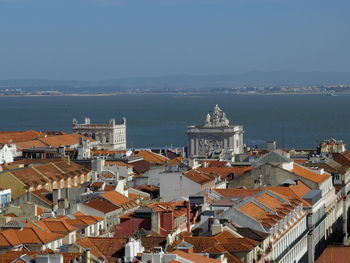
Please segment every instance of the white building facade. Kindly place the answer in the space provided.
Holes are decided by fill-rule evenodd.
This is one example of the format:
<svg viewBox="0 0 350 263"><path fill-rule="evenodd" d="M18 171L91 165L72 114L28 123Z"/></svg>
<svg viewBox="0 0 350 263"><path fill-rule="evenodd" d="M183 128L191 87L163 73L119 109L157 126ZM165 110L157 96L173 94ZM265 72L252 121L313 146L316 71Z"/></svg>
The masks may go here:
<svg viewBox="0 0 350 263"><path fill-rule="evenodd" d="M187 135L188 139L187 144L188 149L187 153L189 158L213 158L213 155L227 151L232 152L232 154L240 154L244 152L243 141L243 126L231 125L224 112L216 105L213 112L207 115L205 124L201 126L189 126L187 130Z"/></svg>
<svg viewBox="0 0 350 263"><path fill-rule="evenodd" d="M106 124L95 124L91 123L90 118L85 118L85 123L78 123L76 119L73 119L72 124L72 129L74 133L77 133L82 135L93 139L99 142L99 148L108 149L126 149L126 119L122 117L122 122L117 124L113 118Z"/></svg>
<svg viewBox="0 0 350 263"><path fill-rule="evenodd" d="M6 144L1 144L0 142L0 164L9 163L13 162L16 155L16 146L14 145L9 146Z"/></svg>

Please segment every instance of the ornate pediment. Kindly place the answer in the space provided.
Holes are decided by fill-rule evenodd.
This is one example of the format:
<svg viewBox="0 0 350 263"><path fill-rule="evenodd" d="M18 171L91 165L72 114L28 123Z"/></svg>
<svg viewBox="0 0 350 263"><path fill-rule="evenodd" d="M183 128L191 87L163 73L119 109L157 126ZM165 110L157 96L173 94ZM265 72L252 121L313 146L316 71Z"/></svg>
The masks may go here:
<svg viewBox="0 0 350 263"><path fill-rule="evenodd" d="M229 121L227 118L225 113L221 110L217 104L216 105L214 108L213 112L209 112L207 115L204 127L229 127Z"/></svg>

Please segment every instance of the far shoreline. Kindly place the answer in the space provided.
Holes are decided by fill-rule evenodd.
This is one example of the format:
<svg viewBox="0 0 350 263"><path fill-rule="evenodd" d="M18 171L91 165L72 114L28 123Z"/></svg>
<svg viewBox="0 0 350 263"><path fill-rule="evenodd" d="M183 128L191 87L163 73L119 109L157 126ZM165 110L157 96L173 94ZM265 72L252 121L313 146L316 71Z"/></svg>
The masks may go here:
<svg viewBox="0 0 350 263"><path fill-rule="evenodd" d="M270 96L293 95L322 95L331 97L344 96L350 96L350 92L335 93L330 95L326 93L320 92L306 92L284 93L281 92L277 93L263 93L241 92L238 93L234 92L135 92L117 92L113 93L86 93L88 94L80 93L72 93L50 94L31 94L9 95L0 95L0 99L2 97L6 98L13 97L97 97L114 96L133 95L137 96L148 95L174 95L178 96L189 97L205 95L235 95L266 96Z"/></svg>

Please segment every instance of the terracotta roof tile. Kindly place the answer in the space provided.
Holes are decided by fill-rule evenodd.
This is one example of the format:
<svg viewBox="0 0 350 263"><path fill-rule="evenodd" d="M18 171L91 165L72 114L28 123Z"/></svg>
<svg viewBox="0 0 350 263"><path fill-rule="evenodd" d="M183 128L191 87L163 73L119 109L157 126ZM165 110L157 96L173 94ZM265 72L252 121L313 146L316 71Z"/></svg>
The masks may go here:
<svg viewBox="0 0 350 263"><path fill-rule="evenodd" d="M124 251L125 246L129 239L125 238L108 238L92 237L88 237L77 241L77 244L85 248L89 248L91 249L91 253L98 258L101 258L106 260L106 262L115 262L116 260L116 254L121 251L125 252Z"/></svg>
<svg viewBox="0 0 350 263"><path fill-rule="evenodd" d="M66 234L65 235L76 230L77 228L72 226L68 224L64 221L53 219L45 219L37 222L37 224L45 228L49 231L56 233L62 234Z"/></svg>
<svg viewBox="0 0 350 263"><path fill-rule="evenodd" d="M203 167L197 168L197 170L203 173L208 174L215 174L223 178L227 178L229 175L234 174L235 177L238 177L242 175L246 172L251 170L252 168L252 166L238 166L234 167Z"/></svg>
<svg viewBox="0 0 350 263"><path fill-rule="evenodd" d="M9 143L14 143L28 141L36 139L45 136L45 134L43 133L32 130L28 130L26 131L4 131L0 132L0 142L8 144Z"/></svg>
<svg viewBox="0 0 350 263"><path fill-rule="evenodd" d="M211 182L215 180L215 178L213 175L209 174L205 174L198 170L196 170L192 169L182 174L190 180L199 184L205 184Z"/></svg>
<svg viewBox="0 0 350 263"><path fill-rule="evenodd" d="M301 177L311 181L319 184L323 182L328 179L331 175L327 173L324 173L320 174L305 167L301 166L297 164L294 164L292 172Z"/></svg>
<svg viewBox="0 0 350 263"><path fill-rule="evenodd" d="M325 249L318 259L314 262L317 263L347 263L349 262L350 254L350 246L329 246L325 248Z"/></svg>
<svg viewBox="0 0 350 263"><path fill-rule="evenodd" d="M153 165L163 165L166 163L167 159L167 158L159 154L151 152L152 151L144 150L138 150L133 153L133 156L140 156L144 158L144 160L152 164Z"/></svg>
<svg viewBox="0 0 350 263"><path fill-rule="evenodd" d="M225 197L246 197L251 196L259 192L261 190L256 189L252 189L234 188L230 188L226 189L212 189L212 191L214 191Z"/></svg>
<svg viewBox="0 0 350 263"><path fill-rule="evenodd" d="M21 229L17 230L11 229L0 232L0 246L8 247L8 246L12 247L21 244L46 244L55 240L62 238L61 234L51 233L53 232L43 230L31 223L27 222L26 223L27 226Z"/></svg>
<svg viewBox="0 0 350 263"><path fill-rule="evenodd" d="M116 191L107 191L105 192L100 194L101 197L111 202L112 204L120 206L121 205L128 203L130 200L125 196Z"/></svg>
<svg viewBox="0 0 350 263"><path fill-rule="evenodd" d="M150 171L151 163L145 160L139 160L141 161L134 162L132 163L133 167L133 171L138 174L142 174L148 171L149 169Z"/></svg>
<svg viewBox="0 0 350 263"><path fill-rule="evenodd" d="M198 255L193 253L185 253L184 251L178 250L176 250L171 252L173 254L175 254L181 257L182 258L195 262L208 263L220 263L221 261L219 260L210 258L202 255Z"/></svg>
<svg viewBox="0 0 350 263"><path fill-rule="evenodd" d="M94 155L114 155L118 153L120 154L124 154L128 151L124 150L91 150L91 154Z"/></svg>
<svg viewBox="0 0 350 263"><path fill-rule="evenodd" d="M99 211L105 214L116 210L120 208L119 206L114 205L108 201L100 199L101 198L98 198L91 200L84 203L83 204L94 209Z"/></svg>
<svg viewBox="0 0 350 263"><path fill-rule="evenodd" d="M105 161L105 165L112 166L118 166L127 167L131 168L132 166L131 164L127 164L123 162L119 161Z"/></svg>
<svg viewBox="0 0 350 263"><path fill-rule="evenodd" d="M33 140L32 140L21 142L17 142L16 145L19 151L21 149L40 148L44 148L48 146L48 145L44 143L37 139Z"/></svg>
<svg viewBox="0 0 350 263"><path fill-rule="evenodd" d="M260 221L264 218L265 218L268 213L267 211L261 208L257 205L252 202L247 202L247 203L240 207L239 210L251 217L259 221Z"/></svg>
<svg viewBox="0 0 350 263"><path fill-rule="evenodd" d="M43 201L50 206L54 205L53 204L53 202L49 199L47 198L45 194L50 193L45 189L39 189L41 190L32 191L33 196L34 195Z"/></svg>
<svg viewBox="0 0 350 263"><path fill-rule="evenodd" d="M91 141L96 141L92 139L85 136L83 136L79 134L65 134L63 135L56 135L45 137L40 138L39 140L45 144L54 148L56 148L62 145L64 146L68 146L75 145L79 144L80 140L80 138Z"/></svg>

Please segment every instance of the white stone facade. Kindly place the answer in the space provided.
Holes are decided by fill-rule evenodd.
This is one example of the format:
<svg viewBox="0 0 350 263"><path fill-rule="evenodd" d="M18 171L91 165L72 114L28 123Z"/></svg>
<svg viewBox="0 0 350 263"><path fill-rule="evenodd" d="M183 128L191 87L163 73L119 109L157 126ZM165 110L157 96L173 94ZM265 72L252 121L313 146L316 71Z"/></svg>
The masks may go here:
<svg viewBox="0 0 350 263"><path fill-rule="evenodd" d="M126 149L126 120L127 119L123 118L121 123L116 124L115 119L111 119L108 124L94 124L90 122L90 118L85 118L85 122L80 124L74 118L72 124L72 129L74 133L77 133L93 139L99 142L99 147L105 149Z"/></svg>
<svg viewBox="0 0 350 263"><path fill-rule="evenodd" d="M0 164L9 163L13 162L16 154L16 146L14 145L9 146L6 144L1 144L0 142Z"/></svg>
<svg viewBox="0 0 350 263"><path fill-rule="evenodd" d="M243 143L243 126L234 125L236 126L230 125L225 113L216 105L212 114L208 114L204 125L200 126L189 126L187 130L188 140L187 144L188 148L188 158L211 158L215 153L225 151L231 151L235 154L240 154L244 152Z"/></svg>

